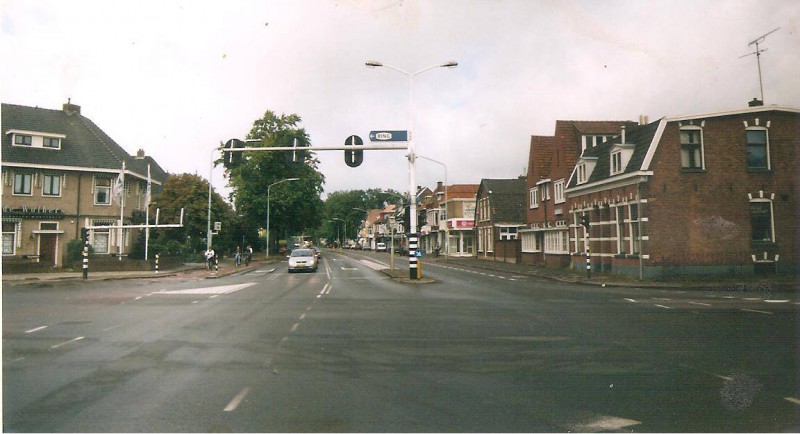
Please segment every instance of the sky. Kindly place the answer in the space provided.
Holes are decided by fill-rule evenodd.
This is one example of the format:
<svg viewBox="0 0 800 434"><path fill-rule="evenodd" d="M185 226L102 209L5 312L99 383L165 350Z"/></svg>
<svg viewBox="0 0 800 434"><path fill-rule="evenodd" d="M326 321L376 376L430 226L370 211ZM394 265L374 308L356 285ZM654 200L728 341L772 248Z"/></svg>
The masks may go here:
<svg viewBox="0 0 800 434"><path fill-rule="evenodd" d="M651 119L740 109L760 94L757 61L751 41L779 27L759 44L765 103L800 108L800 2L793 0L666 0L662 1L496 0L216 0L53 0L0 0L0 94L3 103L59 109L68 99L130 154L142 149L170 173L195 173L207 179L225 196L229 192L222 168L210 169L215 146L232 138L243 138L266 111L300 116L313 146L340 146L349 135L358 135L368 144L370 131L411 130L417 155L416 184L432 187L438 182L477 184L484 178L513 178L525 174L531 135L553 135L556 120L638 120L641 114ZM409 169L404 150L367 151L359 168L346 167L342 151L318 151L319 167L326 179L324 192L376 188L409 191ZM373 60L400 69L368 68L364 62ZM424 69L450 61L459 62L456 68Z"/></svg>

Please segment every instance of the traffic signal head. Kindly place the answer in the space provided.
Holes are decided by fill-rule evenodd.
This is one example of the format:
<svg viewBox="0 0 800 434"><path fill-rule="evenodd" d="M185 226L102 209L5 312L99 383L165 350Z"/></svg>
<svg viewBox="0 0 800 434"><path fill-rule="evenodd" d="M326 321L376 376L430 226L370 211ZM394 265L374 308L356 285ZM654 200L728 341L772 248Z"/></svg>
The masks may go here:
<svg viewBox="0 0 800 434"><path fill-rule="evenodd" d="M81 240L85 243L87 243L89 239L89 231L88 229L84 227L85 228L81 228Z"/></svg>
<svg viewBox="0 0 800 434"><path fill-rule="evenodd" d="M589 215L582 215L581 218L581 225L585 227L584 228L588 230L590 225Z"/></svg>
<svg viewBox="0 0 800 434"><path fill-rule="evenodd" d="M363 150L345 150L344 155L345 163L350 167L357 167L361 165L363 161ZM345 146L363 146L363 140L359 136L353 135L346 139Z"/></svg>

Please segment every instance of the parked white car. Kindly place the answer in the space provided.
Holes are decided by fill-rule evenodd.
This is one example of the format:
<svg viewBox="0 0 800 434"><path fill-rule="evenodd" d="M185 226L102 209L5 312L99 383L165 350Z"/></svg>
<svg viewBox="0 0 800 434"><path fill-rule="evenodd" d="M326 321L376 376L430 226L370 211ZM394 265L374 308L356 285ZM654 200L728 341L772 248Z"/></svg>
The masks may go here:
<svg viewBox="0 0 800 434"><path fill-rule="evenodd" d="M380 242L376 244L376 251L383 251L383 252L387 251L387 247L385 243L381 242Z"/></svg>

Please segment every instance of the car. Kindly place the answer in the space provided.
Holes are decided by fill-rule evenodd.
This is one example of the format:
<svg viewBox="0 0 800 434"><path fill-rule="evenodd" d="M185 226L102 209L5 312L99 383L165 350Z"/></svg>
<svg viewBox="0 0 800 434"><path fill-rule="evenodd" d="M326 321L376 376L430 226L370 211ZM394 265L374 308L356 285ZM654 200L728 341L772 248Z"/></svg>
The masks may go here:
<svg viewBox="0 0 800 434"><path fill-rule="evenodd" d="M314 250L315 254L318 260L321 256L321 249L317 246L312 246L311 249Z"/></svg>
<svg viewBox="0 0 800 434"><path fill-rule="evenodd" d="M376 244L376 251L383 252L387 251L387 247L385 243L381 242L380 242Z"/></svg>
<svg viewBox="0 0 800 434"><path fill-rule="evenodd" d="M316 272L318 267L318 260L314 250L306 248L297 248L292 251L288 258L288 272L291 273L298 271L307 271Z"/></svg>

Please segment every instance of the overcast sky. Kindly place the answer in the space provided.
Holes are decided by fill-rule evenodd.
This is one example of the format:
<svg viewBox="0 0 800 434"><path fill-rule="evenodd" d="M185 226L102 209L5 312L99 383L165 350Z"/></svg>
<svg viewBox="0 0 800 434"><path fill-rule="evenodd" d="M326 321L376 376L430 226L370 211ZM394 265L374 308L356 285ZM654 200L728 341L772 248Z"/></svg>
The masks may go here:
<svg viewBox="0 0 800 434"><path fill-rule="evenodd" d="M800 107L800 4L797 0L677 1L393 0L169 1L2 0L2 62L0 88L3 102L57 109L68 99L131 154L141 148L171 173L196 173L207 179L212 149L222 141L243 137L266 110L300 116L314 146L340 145L352 133L367 139L371 130L409 130L409 112L413 110L416 153L446 164L449 183L479 183L482 178L513 178L525 172L531 135L553 135L555 120L635 120L646 114L653 121L661 117L740 109L759 94L757 62L749 42L778 27L761 45L765 103ZM327 191L378 188L408 191L408 165L403 151L367 151L361 168L346 167L341 150L318 152ZM410 78L388 68L365 68L366 60L377 60L411 73L454 59L460 65L454 69L435 68L414 77L414 110L409 105ZM417 184L431 186L445 177L442 165L420 159L417 164ZM214 170L213 183L225 195L221 169Z"/></svg>

